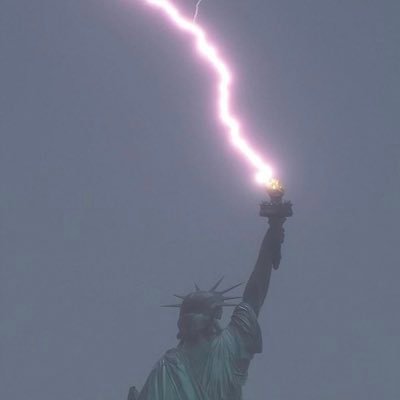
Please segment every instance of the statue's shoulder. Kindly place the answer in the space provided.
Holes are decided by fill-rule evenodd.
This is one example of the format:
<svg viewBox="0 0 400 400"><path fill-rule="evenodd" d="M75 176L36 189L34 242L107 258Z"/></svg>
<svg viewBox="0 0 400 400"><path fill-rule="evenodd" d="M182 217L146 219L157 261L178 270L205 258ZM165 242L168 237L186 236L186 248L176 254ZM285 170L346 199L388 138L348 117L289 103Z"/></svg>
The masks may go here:
<svg viewBox="0 0 400 400"><path fill-rule="evenodd" d="M224 331L228 342L234 347L236 352L240 353L240 358L251 358L253 354L262 352L262 338L261 331L256 314L253 309L249 304L242 302L235 309L232 315L230 323Z"/></svg>
<svg viewBox="0 0 400 400"><path fill-rule="evenodd" d="M160 358L155 367L157 368L162 367L174 367L182 363L182 357L180 349L175 347L170 349L166 351L162 357Z"/></svg>
<svg viewBox="0 0 400 400"><path fill-rule="evenodd" d="M177 364L181 359L181 352L179 348L175 347L176 348L172 348L166 351L163 358L169 362L170 363Z"/></svg>

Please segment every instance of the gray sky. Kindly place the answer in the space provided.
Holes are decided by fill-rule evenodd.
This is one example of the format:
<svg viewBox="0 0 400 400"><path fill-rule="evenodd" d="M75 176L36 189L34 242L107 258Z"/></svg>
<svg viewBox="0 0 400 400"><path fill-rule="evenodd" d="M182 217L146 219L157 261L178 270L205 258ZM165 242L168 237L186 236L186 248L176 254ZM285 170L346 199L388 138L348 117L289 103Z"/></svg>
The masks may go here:
<svg viewBox="0 0 400 400"><path fill-rule="evenodd" d="M130 384L141 386L155 361L175 343L177 313L158 306L173 301L172 294L191 292L194 280L206 288L223 274L228 285L248 279L266 224L258 215L258 204L265 196L251 181L251 172L226 144L223 131L214 116L213 76L198 61L186 41L158 16L134 1L76 0L2 0L0 4L0 140L0 398L10 400L124 400ZM287 187L287 196L295 203L295 215L287 224L282 266L273 276L267 303L261 315L265 351L253 361L245 399L295 400L394 400L400 397L399 371L400 345L399 301L400 145L399 129L400 1L340 0L204 0L199 15L235 68L235 106L253 140L272 161ZM180 0L192 13L196 1Z"/></svg>

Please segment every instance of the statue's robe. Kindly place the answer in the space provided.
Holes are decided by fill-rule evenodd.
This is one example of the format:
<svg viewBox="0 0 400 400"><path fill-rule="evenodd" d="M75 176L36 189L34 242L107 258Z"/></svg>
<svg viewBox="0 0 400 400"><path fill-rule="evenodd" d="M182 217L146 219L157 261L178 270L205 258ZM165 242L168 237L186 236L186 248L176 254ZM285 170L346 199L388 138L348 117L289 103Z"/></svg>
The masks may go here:
<svg viewBox="0 0 400 400"><path fill-rule="evenodd" d="M190 352L186 351L182 345L168 351L157 363L150 374L139 396L139 400L240 400L242 396L242 387L246 380L248 368L253 355L262 351L262 337L256 314L248 304L242 303L235 308L229 324L221 333L213 338L207 345L205 351L202 347L197 353L201 359L197 364L199 358L193 359Z"/></svg>

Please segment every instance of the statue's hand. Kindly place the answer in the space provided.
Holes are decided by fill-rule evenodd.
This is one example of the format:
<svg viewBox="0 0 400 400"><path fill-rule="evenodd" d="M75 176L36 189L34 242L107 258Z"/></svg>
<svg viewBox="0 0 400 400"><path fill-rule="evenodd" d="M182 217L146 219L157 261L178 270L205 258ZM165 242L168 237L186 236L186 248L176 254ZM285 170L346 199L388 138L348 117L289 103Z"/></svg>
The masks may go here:
<svg viewBox="0 0 400 400"><path fill-rule="evenodd" d="M268 234L270 237L270 247L272 255L272 263L274 269L278 269L281 258L281 244L284 242L285 232L283 225L286 219L287 218L270 218L269 221L270 228L269 229Z"/></svg>

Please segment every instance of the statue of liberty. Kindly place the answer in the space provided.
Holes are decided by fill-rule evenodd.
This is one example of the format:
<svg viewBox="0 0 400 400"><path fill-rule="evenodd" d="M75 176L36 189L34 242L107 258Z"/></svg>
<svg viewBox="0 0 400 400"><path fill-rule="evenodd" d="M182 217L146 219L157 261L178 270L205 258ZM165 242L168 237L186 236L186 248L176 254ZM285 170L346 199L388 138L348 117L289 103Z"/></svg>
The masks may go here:
<svg viewBox="0 0 400 400"><path fill-rule="evenodd" d="M167 351L163 357L156 363L140 393L132 386L127 400L242 400L242 388L246 381L249 365L254 355L262 352L262 337L258 317L268 291L272 270L278 268L281 256L281 245L284 239L283 224L287 216L292 214L290 202L282 203L283 190L280 186L280 191L270 194L272 202L264 202L261 206L261 215L268 217L269 228L263 240L255 266L245 287L241 302L235 307L228 325L223 330L217 322L221 319L223 307L233 305L225 302L239 298L229 296L229 292L241 284L220 291L221 278L210 290L202 290L196 285L194 292L184 296L175 296L181 299L181 303L167 306L179 308L178 331L177 337L179 341L177 346Z"/></svg>

